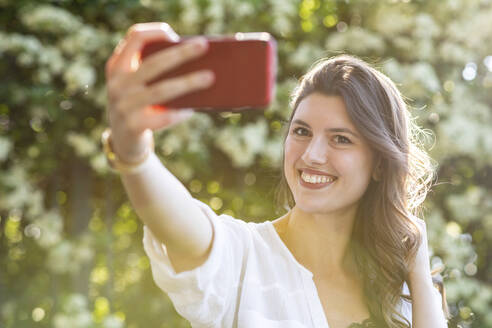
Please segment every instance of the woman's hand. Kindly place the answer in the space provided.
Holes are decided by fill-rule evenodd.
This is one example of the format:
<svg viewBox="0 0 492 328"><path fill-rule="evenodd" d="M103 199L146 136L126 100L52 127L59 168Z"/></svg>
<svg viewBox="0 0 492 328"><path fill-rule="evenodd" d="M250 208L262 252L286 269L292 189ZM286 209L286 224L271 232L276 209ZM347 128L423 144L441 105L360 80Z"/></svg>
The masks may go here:
<svg viewBox="0 0 492 328"><path fill-rule="evenodd" d="M157 52L153 54L140 64L139 57L141 49L146 42L158 40L180 40L178 36L167 23L146 23L133 25L128 31L126 36L115 49L112 55L106 63L106 82L108 98L108 111L109 121L112 132L112 146L121 160L128 163L137 162L142 156L151 143L153 136L151 132L172 126L190 117L193 109L181 110L175 110L171 109L163 111L153 109L151 105L166 102L190 92L209 87L213 82L213 73L209 71L199 71L161 81L146 87L146 82L153 79L163 72L169 71L180 65L205 53L208 46L205 38L195 38L180 45Z"/></svg>

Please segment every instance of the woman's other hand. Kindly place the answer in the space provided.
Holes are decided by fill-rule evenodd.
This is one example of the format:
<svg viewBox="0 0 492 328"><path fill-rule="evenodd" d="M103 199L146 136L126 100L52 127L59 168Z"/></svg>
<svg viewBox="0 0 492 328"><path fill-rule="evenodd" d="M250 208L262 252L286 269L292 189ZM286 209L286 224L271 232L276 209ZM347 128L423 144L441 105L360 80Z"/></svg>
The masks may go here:
<svg viewBox="0 0 492 328"><path fill-rule="evenodd" d="M171 40L176 41L180 38L167 23L144 23L134 25L129 29L126 36L117 46L106 64L106 83L108 99L108 113L109 121L112 132L112 145L119 158L128 163L136 162L140 159L152 142L153 135L152 131L163 129L176 124L190 117L193 109L179 110L169 109L164 111L153 109L151 105L167 102L184 94L209 87L213 82L213 73L209 71L197 71L184 75L160 81L147 87L145 82L150 81L159 75L204 54L208 47L207 40L202 37L193 38L182 44L154 53L140 64L139 59L140 51L146 42L160 40Z"/></svg>

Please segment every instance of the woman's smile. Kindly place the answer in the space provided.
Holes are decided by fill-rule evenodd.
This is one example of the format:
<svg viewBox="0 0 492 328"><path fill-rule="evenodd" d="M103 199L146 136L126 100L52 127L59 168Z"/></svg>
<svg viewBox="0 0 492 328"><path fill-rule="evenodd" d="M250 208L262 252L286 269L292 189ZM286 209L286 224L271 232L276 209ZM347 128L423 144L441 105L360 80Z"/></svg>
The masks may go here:
<svg viewBox="0 0 492 328"><path fill-rule="evenodd" d="M337 177L332 176L328 175L324 175L312 174L305 171L307 170L298 170L299 174L299 179L301 186L311 189L321 189L328 186L332 185L336 181Z"/></svg>

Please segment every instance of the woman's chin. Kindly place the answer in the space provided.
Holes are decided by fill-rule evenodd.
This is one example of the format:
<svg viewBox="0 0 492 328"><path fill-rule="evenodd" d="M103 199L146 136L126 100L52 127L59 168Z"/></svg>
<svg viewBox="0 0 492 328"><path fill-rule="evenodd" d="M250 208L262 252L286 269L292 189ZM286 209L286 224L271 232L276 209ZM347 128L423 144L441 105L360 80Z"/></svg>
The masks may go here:
<svg viewBox="0 0 492 328"><path fill-rule="evenodd" d="M341 213L345 211L349 211L355 206L357 206L357 202L353 202L345 200L335 199L330 201L326 200L322 201L319 199L314 199L311 197L295 197L295 207L299 210L305 213L324 215L336 213Z"/></svg>
<svg viewBox="0 0 492 328"><path fill-rule="evenodd" d="M315 214L326 214L337 210L337 207L330 204L322 204L318 201L319 202L312 201L308 201L300 199L299 201L296 201L296 207L300 210L306 213Z"/></svg>

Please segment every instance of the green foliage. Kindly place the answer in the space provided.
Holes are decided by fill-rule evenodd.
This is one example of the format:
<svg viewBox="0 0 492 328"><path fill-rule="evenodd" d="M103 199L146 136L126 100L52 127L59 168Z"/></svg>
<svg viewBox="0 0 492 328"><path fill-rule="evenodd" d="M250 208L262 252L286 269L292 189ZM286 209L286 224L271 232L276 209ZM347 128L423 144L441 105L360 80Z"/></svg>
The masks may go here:
<svg viewBox="0 0 492 328"><path fill-rule="evenodd" d="M156 135L157 151L166 165L197 198L208 203L214 210L247 220L263 221L277 216L272 195L279 178L282 122L289 116L288 96L296 81L316 59L342 52L355 54L373 63L398 83L420 125L436 134L430 153L439 164L439 183L426 202L428 227L433 267L445 263L444 276L452 315L450 327L492 327L492 267L490 260L492 233L492 138L490 128L492 121L492 4L490 0L367 1L273 0L142 0L60 1L0 0L0 253L0 326L5 327L189 327L187 323L177 315L167 297L153 283L148 262L141 245L142 227L126 198L118 177L109 171L99 145L99 135L107 124L105 110L104 63L131 24L150 21L166 21L181 35L263 31L271 32L278 41L279 69L277 98L272 106L264 112L205 114L197 112L190 121Z"/></svg>

